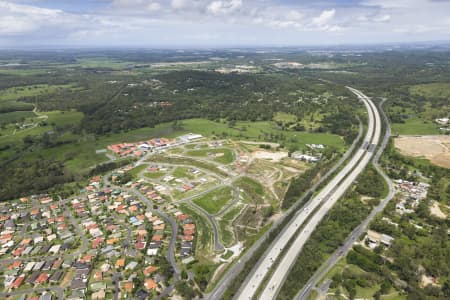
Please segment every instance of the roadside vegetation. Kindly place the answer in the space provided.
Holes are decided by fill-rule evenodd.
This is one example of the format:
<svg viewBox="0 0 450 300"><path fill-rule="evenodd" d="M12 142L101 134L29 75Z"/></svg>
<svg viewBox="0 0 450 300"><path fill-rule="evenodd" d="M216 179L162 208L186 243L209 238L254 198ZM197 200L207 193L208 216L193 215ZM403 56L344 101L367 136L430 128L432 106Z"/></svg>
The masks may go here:
<svg viewBox="0 0 450 300"><path fill-rule="evenodd" d="M237 186L245 192L248 197L250 203L255 204L260 204L264 203L264 198L267 194L268 195L265 191L264 187L259 183L251 178L247 177L242 177L235 181L236 186Z"/></svg>
<svg viewBox="0 0 450 300"><path fill-rule="evenodd" d="M349 234L370 212L372 206L365 205L361 202L359 194L353 191L349 191L336 204L324 218L312 234L308 241L305 244L280 291L278 299L292 299L324 261L336 250Z"/></svg>

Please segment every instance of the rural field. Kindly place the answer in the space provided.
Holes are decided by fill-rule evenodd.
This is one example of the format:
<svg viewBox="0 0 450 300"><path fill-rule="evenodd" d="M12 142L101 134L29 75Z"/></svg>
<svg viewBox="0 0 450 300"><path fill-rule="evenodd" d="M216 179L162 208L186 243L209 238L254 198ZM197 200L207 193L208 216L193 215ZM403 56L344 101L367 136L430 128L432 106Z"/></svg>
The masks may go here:
<svg viewBox="0 0 450 300"><path fill-rule="evenodd" d="M401 136L395 139L395 147L398 148L401 153L408 156L419 157L425 158L429 160L434 164L443 167L450 168L450 136L439 135L437 136Z"/></svg>
<svg viewBox="0 0 450 300"><path fill-rule="evenodd" d="M395 123L391 124L391 127L393 134L404 135L432 135L439 134L439 126L432 121L428 121L418 117L412 117L407 119L406 119L404 123Z"/></svg>

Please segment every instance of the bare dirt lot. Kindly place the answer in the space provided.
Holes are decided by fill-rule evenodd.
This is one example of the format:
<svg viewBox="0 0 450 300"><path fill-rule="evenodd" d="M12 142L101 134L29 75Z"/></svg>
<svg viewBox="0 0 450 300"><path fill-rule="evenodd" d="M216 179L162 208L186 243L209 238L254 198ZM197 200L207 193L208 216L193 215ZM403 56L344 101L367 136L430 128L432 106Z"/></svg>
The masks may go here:
<svg viewBox="0 0 450 300"><path fill-rule="evenodd" d="M281 159L289 157L288 156L288 152L271 152L259 150L254 152L253 151L252 155L254 158L271 160L275 162L279 162Z"/></svg>
<svg viewBox="0 0 450 300"><path fill-rule="evenodd" d="M438 135L434 135L432 136L400 136L395 139L395 147L400 150L401 153L408 156L419 157L423 157L430 160L432 163L443 167L450 168L450 136Z"/></svg>
<svg viewBox="0 0 450 300"><path fill-rule="evenodd" d="M442 219L444 219L448 216L444 213L443 213L439 206L439 205L435 200L430 207L430 213L435 216Z"/></svg>

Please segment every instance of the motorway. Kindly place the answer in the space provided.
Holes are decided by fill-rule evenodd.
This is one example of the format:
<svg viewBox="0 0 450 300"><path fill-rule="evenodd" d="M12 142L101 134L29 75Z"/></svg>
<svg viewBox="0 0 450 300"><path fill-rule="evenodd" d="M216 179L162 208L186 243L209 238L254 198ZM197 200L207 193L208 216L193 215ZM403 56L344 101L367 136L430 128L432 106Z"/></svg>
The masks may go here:
<svg viewBox="0 0 450 300"><path fill-rule="evenodd" d="M362 147L357 151L350 161L302 210L298 212L294 219L278 237L268 250L250 275L246 280L237 294L236 299L252 299L277 259L285 249L288 243L296 234L303 223L304 227L300 232L286 254L281 260L268 282L259 299L274 299L278 292L296 258L304 244L318 224L335 203L344 193L362 171L371 159L373 154L373 150L378 142L380 136L381 128L380 118L377 109L370 99L355 89L349 88L364 104L368 112L369 121L366 135L364 139ZM304 224L307 219L309 219L308 223ZM312 213L317 209L317 213Z"/></svg>
<svg viewBox="0 0 450 300"><path fill-rule="evenodd" d="M361 138L363 133L363 127L360 121L358 135L355 139L350 147L334 166L323 176L318 181L312 185L310 189L303 194L296 202L293 206L286 211L284 215L275 222L272 227L245 252L236 263L231 266L215 287L211 293L205 294L204 299L208 299L213 300L220 299L227 289L229 285L238 273L239 274L243 270L245 265L262 245L264 243L268 242L267 238L272 231L281 223L282 223L285 217L291 214L291 212L297 210L297 207L303 205L303 203L308 196L313 193L333 174L334 174L353 153ZM309 205L313 199L309 199L305 205Z"/></svg>
<svg viewBox="0 0 450 300"><path fill-rule="evenodd" d="M300 300L307 299L311 291L319 282L335 265L341 258L346 256L349 251L353 246L354 242L366 231L368 226L375 216L382 211L388 203L394 196L395 192L393 184L389 177L384 172L379 165L379 160L389 140L391 134L389 121L388 121L387 117L382 109L382 103L380 109L386 124L386 132L381 145L376 154L373 160L373 164L376 169L388 184L389 191L385 198L381 200L379 204L375 207L363 222L353 230L344 242L342 247L336 250L319 268L295 297L296 300Z"/></svg>

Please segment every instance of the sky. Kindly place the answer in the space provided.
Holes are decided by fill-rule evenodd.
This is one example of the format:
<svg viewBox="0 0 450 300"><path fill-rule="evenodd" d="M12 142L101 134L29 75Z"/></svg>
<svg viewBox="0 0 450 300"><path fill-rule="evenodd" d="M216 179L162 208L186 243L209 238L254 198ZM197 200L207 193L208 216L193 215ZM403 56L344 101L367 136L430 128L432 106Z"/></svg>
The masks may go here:
<svg viewBox="0 0 450 300"><path fill-rule="evenodd" d="M450 41L450 0L294 0L4 0L0 0L0 48L51 47L143 47L151 48L186 47L287 46L398 43L425 41Z"/></svg>

